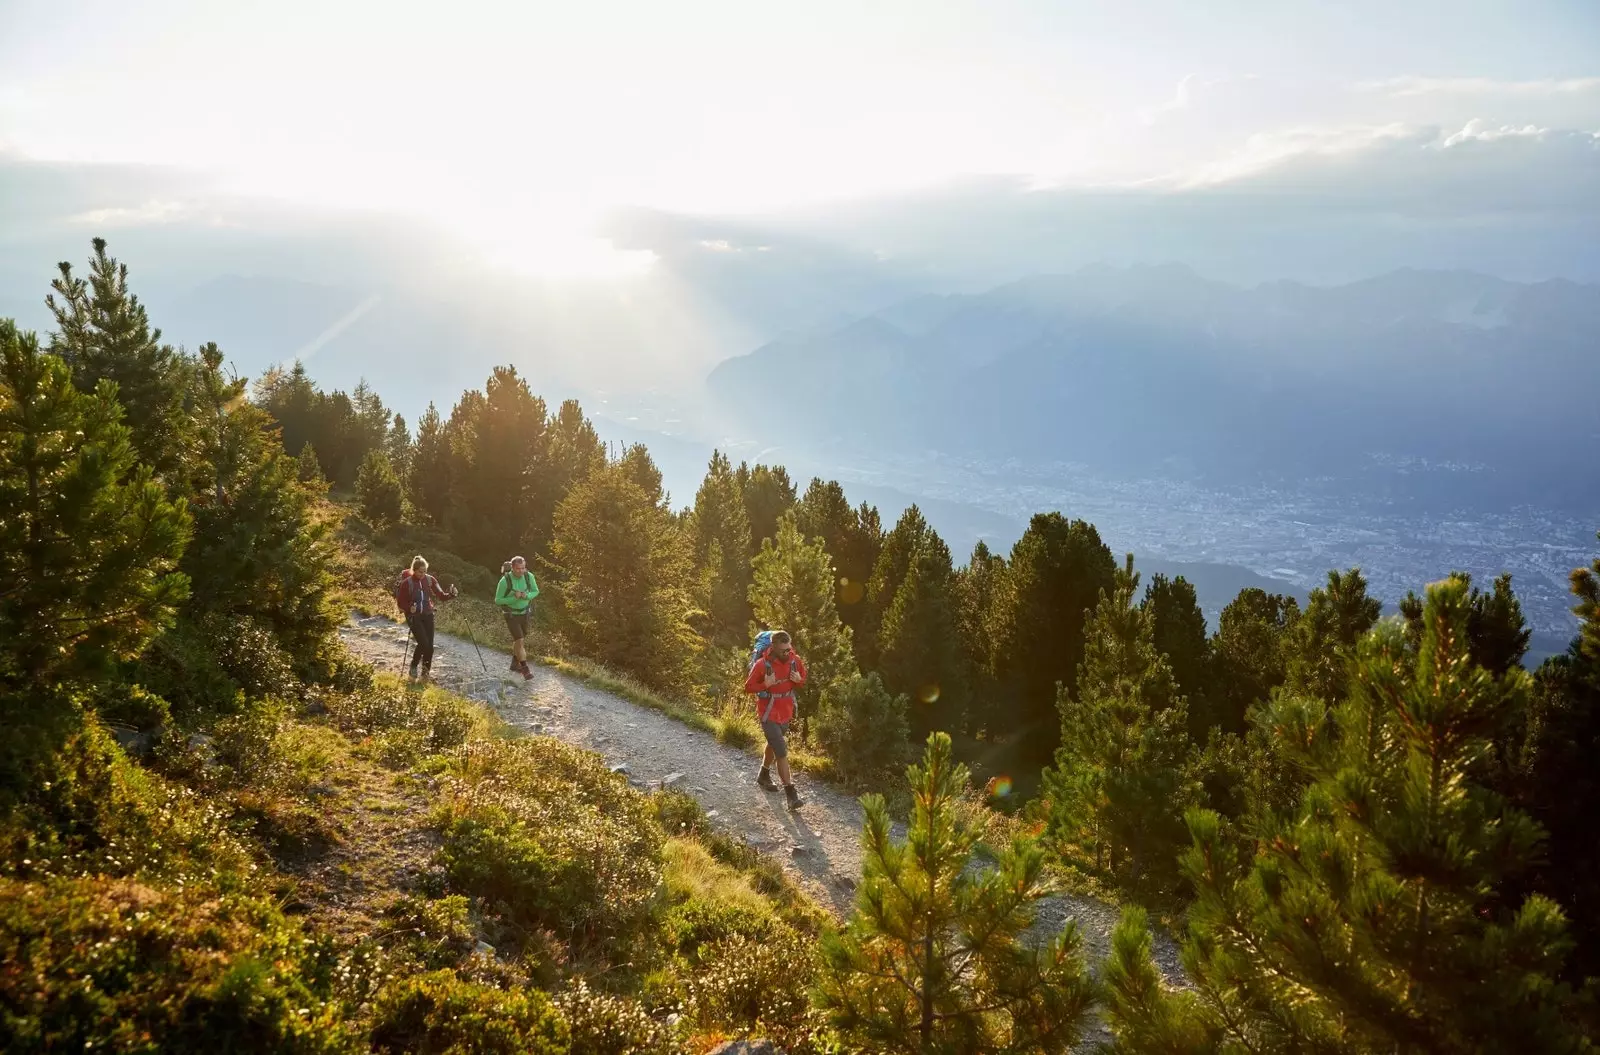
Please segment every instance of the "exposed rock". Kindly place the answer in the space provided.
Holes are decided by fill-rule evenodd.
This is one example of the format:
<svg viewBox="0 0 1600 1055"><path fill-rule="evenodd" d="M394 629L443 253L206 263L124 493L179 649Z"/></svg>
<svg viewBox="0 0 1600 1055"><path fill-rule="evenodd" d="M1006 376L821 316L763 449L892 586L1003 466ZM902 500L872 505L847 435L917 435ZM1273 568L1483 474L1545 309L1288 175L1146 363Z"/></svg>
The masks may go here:
<svg viewBox="0 0 1600 1055"><path fill-rule="evenodd" d="M781 1051L768 1041L762 1040L739 1040L726 1043L712 1050L708 1055L784 1055Z"/></svg>
<svg viewBox="0 0 1600 1055"><path fill-rule="evenodd" d="M626 762L616 764L610 767L610 772L621 774L626 776L631 770Z"/></svg>
<svg viewBox="0 0 1600 1055"><path fill-rule="evenodd" d="M681 772L674 772L668 774L662 778L660 783L664 787L669 786L681 780L685 775Z"/></svg>

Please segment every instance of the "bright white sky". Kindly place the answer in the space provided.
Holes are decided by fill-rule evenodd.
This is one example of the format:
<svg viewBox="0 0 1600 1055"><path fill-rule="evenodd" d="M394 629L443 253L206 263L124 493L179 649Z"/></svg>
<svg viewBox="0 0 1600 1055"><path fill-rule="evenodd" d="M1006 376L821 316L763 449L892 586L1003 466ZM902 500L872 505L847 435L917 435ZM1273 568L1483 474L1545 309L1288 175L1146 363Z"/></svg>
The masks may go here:
<svg viewBox="0 0 1600 1055"><path fill-rule="evenodd" d="M769 210L913 188L969 174L1021 174L1066 181L1120 181L1227 173L1326 131L1472 119L1573 127L1591 112L1600 68L1600 4L1547 2L1191 0L1109 3L1085 0L790 0L576 0L572 3L372 0L0 0L0 150L45 160L146 163L204 172L224 192L334 207L394 210L428 217L503 254L523 253L534 267L601 272L630 264L587 237L601 210L624 203L706 213ZM1589 112L1562 110L1580 94Z"/></svg>

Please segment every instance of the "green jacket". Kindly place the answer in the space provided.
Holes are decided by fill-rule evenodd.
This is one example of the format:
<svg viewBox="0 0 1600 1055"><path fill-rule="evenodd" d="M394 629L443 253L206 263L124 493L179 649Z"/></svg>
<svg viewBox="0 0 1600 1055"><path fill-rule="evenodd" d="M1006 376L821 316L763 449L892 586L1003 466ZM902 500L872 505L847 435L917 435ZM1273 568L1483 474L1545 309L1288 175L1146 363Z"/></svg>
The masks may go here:
<svg viewBox="0 0 1600 1055"><path fill-rule="evenodd" d="M527 612L532 598L537 596L539 592L531 568L519 579L514 579L514 573L505 573L498 584L495 597L495 603L513 614L521 614ZM527 591L527 597L521 598L514 596L514 591Z"/></svg>

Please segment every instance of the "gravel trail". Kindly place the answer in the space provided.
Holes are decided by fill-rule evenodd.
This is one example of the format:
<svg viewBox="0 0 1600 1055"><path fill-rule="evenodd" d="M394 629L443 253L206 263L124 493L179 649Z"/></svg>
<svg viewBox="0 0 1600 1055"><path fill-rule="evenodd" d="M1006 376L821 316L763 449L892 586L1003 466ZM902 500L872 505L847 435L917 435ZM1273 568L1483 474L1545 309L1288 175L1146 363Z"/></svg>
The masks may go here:
<svg viewBox="0 0 1600 1055"><path fill-rule="evenodd" d="M760 762L755 750L727 746L662 714L536 665L531 682L508 670L509 656L484 649L487 674L471 641L440 633L437 637L432 674L438 685L491 706L508 723L532 733L552 736L596 752L641 788L669 787L694 795L714 823L774 858L820 903L841 918L848 916L863 857L859 841L865 814L855 797L800 774L796 782L805 804L799 811L788 811L780 794L767 793L754 784ZM1098 963L1107 953L1119 910L1094 899L1062 894L1040 903L1035 933L1054 933L1075 918L1091 963ZM340 633L349 648L377 669L399 674L408 634L404 626L381 616L354 618ZM1184 984L1176 947L1167 934L1156 934L1154 959L1170 985Z"/></svg>

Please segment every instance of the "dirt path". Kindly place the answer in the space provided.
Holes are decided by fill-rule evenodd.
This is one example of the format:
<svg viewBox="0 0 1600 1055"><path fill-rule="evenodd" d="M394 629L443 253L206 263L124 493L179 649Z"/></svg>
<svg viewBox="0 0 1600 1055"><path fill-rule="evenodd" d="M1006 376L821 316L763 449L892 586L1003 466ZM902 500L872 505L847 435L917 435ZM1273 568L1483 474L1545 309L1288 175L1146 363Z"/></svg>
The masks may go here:
<svg viewBox="0 0 1600 1055"><path fill-rule="evenodd" d="M487 674L470 641L438 634L432 675L441 686L492 706L506 722L530 732L552 736L597 752L613 767L624 767L629 780L640 787L670 786L695 796L715 823L777 859L820 902L842 918L849 913L862 861L859 839L865 816L855 798L801 775L797 781L806 806L794 813L785 808L781 795L764 792L755 783L760 758L753 752L727 746L670 718L538 666L531 682L509 672L507 655L484 649ZM1041 904L1037 929L1056 932L1070 919L1076 919L1092 962L1104 958L1118 915L1116 908L1091 899L1062 894ZM348 647L377 669L400 673L407 629L381 616L354 619L341 633ZM1164 935L1156 936L1156 962L1170 983L1183 984L1175 946Z"/></svg>

